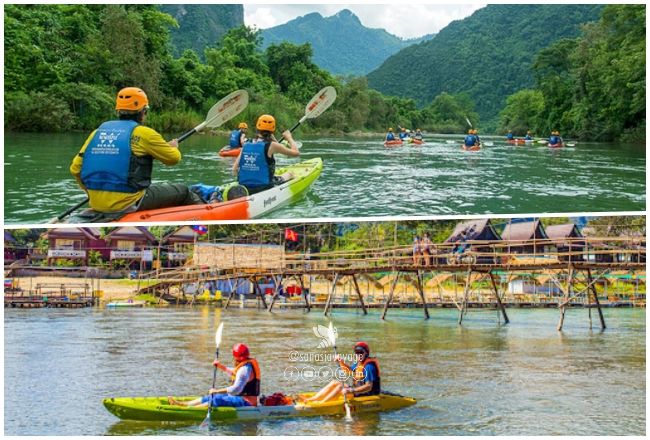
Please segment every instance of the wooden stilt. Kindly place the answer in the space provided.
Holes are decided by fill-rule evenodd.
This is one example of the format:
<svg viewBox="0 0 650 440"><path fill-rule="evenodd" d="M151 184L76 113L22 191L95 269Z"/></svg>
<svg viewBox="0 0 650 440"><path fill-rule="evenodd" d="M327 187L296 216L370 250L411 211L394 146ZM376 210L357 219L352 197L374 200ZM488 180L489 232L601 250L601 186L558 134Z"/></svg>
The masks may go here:
<svg viewBox="0 0 650 440"><path fill-rule="evenodd" d="M299 281L301 289L303 293L305 303L305 307L307 312L310 312L311 308L311 306L309 300L309 294L306 289L304 284L303 275L299 275Z"/></svg>
<svg viewBox="0 0 650 440"><path fill-rule="evenodd" d="M324 315L327 316L331 303L334 294L336 289L336 285L338 281L339 277L339 273L335 273L335 274L330 292L327 299L324 310Z"/></svg>
<svg viewBox="0 0 650 440"><path fill-rule="evenodd" d="M604 317L598 297L597 292L595 286L595 284L591 282L592 278L591 271L588 267L587 272L588 278L588 282L593 293L594 298L597 308L601 325L602 330L606 329L606 327Z"/></svg>
<svg viewBox="0 0 650 440"><path fill-rule="evenodd" d="M272 298L268 307L268 311L271 312L275 301L277 297L282 286L282 278L283 277L279 276L278 277L274 276L273 278L275 282L275 289Z"/></svg>
<svg viewBox="0 0 650 440"><path fill-rule="evenodd" d="M567 286L564 292L565 293L563 302L560 306L560 316L557 328L558 332L562 330L565 317L566 310L566 306L569 301L573 287L573 278L574 270L571 265L569 268L569 273L567 281Z"/></svg>
<svg viewBox="0 0 650 440"><path fill-rule="evenodd" d="M227 281L231 288L230 289L230 293L228 298L223 308L226 309L228 309L230 302L234 295L234 290L232 287L232 283L230 279L228 277Z"/></svg>
<svg viewBox="0 0 650 440"><path fill-rule="evenodd" d="M268 307L266 301L264 293L261 290L257 281L258 280L253 280L254 289L256 293L260 299L264 308L266 309Z"/></svg>
<svg viewBox="0 0 650 440"><path fill-rule="evenodd" d="M462 323L463 317L466 312L467 306L467 301L471 283L471 278L472 270L470 267L467 272L465 285L461 307L459 314L458 323L460 326Z"/></svg>
<svg viewBox="0 0 650 440"><path fill-rule="evenodd" d="M494 292L496 300L501 312L504 319L504 323L507 324L509 323L509 319L506 312L505 308L501 300L495 278L491 271L490 270L489 274L491 282Z"/></svg>
<svg viewBox="0 0 650 440"><path fill-rule="evenodd" d="M357 293L360 305L365 316L368 313L361 293L356 276L356 275L353 274L351 275L356 292Z"/></svg>
<svg viewBox="0 0 650 440"><path fill-rule="evenodd" d="M400 272L396 272L394 281L391 285L391 289L390 290L389 295L385 303L381 319L384 320L390 303L391 303L397 283L399 278Z"/></svg>
<svg viewBox="0 0 650 440"><path fill-rule="evenodd" d="M418 292L422 300L423 307L424 311L425 319L430 319L430 315L429 314L425 297L423 287L423 271L417 271L417 277L416 281L417 287Z"/></svg>

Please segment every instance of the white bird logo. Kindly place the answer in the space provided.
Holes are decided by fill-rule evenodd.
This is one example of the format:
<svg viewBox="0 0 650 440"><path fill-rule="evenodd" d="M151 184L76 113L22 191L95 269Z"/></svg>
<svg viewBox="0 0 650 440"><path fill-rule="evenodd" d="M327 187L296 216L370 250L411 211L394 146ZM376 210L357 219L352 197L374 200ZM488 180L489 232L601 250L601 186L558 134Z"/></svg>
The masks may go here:
<svg viewBox="0 0 650 440"><path fill-rule="evenodd" d="M329 328L326 326L318 324L320 325L312 327L313 332L315 336L321 339L317 347L320 348L325 348L333 346L330 341L329 334ZM334 335L337 336L337 329L333 328Z"/></svg>

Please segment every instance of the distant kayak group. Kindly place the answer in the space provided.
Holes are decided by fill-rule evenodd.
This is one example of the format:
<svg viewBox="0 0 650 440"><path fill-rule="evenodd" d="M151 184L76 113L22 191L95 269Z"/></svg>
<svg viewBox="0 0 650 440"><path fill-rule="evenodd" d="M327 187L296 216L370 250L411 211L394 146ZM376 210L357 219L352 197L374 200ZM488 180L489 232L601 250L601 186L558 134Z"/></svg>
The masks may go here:
<svg viewBox="0 0 650 440"><path fill-rule="evenodd" d="M400 131L396 136L392 127L390 127L384 139L384 146L388 148L393 147L397 147L401 146L405 144L410 144L420 146L425 143L421 130L419 128L414 131L409 130L405 128L400 127Z"/></svg>

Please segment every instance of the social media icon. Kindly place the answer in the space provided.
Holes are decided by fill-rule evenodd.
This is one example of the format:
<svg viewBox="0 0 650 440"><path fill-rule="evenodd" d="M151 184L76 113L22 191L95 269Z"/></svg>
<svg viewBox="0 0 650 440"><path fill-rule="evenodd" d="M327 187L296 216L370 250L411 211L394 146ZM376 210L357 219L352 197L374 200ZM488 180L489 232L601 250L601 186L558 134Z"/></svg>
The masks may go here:
<svg viewBox="0 0 650 440"><path fill-rule="evenodd" d="M284 375L285 379L292 380L298 380L300 376L300 372L297 367L291 366L287 367L284 371Z"/></svg>

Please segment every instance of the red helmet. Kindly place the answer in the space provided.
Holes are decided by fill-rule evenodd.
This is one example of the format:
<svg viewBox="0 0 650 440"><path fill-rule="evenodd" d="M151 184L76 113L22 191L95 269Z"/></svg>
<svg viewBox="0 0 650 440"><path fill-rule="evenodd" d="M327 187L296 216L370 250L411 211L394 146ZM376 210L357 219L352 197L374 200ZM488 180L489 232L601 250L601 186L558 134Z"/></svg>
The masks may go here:
<svg viewBox="0 0 650 440"><path fill-rule="evenodd" d="M249 356L249 350L247 346L244 344L240 343L233 346L233 357L238 360L243 359L247 359Z"/></svg>
<svg viewBox="0 0 650 440"><path fill-rule="evenodd" d="M369 356L370 351L369 346L366 342L360 341L361 342L357 342L354 346L355 351L359 348L361 348L365 350L366 354L368 354Z"/></svg>

